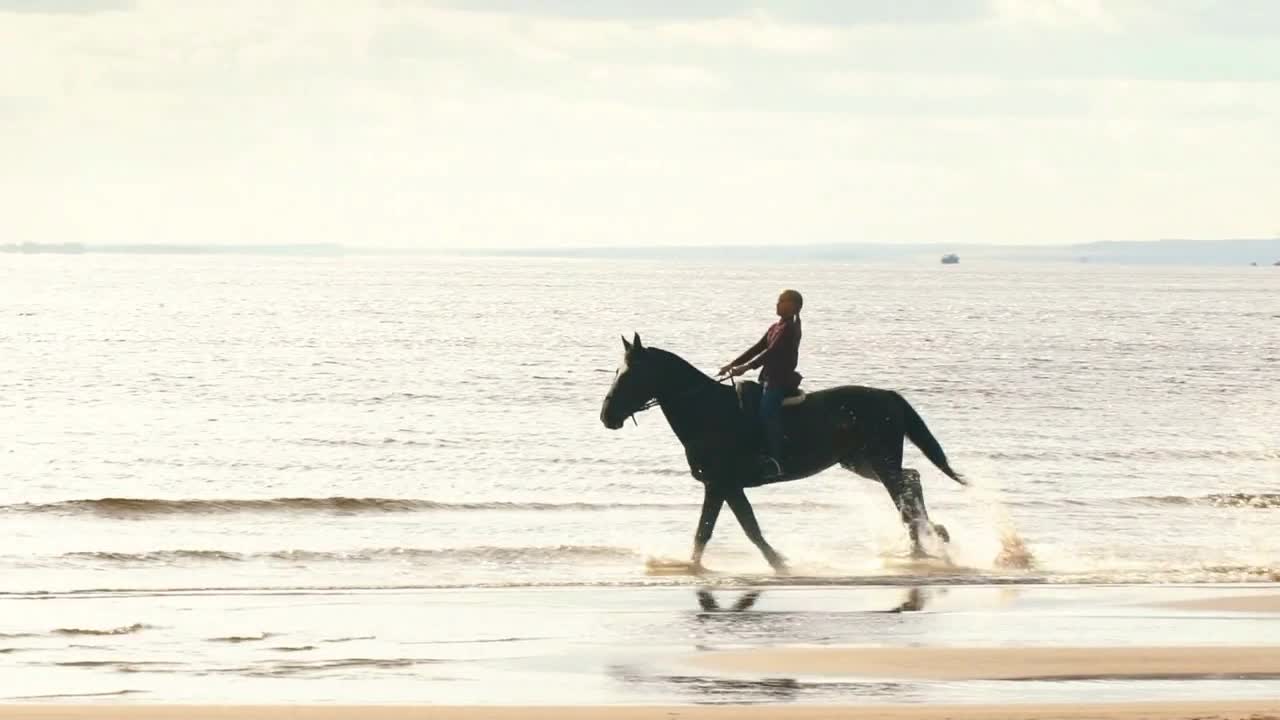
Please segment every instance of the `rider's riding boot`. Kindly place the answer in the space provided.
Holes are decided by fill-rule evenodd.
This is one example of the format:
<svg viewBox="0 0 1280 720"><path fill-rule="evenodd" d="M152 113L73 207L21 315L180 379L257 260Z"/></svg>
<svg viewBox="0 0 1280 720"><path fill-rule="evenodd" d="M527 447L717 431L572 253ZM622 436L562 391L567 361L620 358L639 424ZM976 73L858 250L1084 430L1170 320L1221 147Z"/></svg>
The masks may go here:
<svg viewBox="0 0 1280 720"><path fill-rule="evenodd" d="M776 473L775 477L782 477L783 471L781 464L783 443L783 431L780 414L781 408L781 393L774 394L766 390L766 396L762 405L761 417L768 453L761 458L762 470L766 475ZM771 393L773 402L769 402Z"/></svg>
<svg viewBox="0 0 1280 720"><path fill-rule="evenodd" d="M781 429L774 425L765 429L765 438L768 442L769 453L760 457L760 467L765 475L778 478L782 478L782 446Z"/></svg>

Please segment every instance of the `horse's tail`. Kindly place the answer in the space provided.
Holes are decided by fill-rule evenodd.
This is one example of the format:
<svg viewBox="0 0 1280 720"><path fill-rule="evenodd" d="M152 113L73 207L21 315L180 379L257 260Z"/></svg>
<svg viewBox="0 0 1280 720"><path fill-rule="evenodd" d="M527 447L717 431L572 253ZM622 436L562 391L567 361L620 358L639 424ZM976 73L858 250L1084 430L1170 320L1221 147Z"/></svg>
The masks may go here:
<svg viewBox="0 0 1280 720"><path fill-rule="evenodd" d="M967 485L967 481L951 468L944 451L923 420L907 400L899 394L893 393L902 404L906 435L917 448L937 467L948 476L962 485Z"/></svg>

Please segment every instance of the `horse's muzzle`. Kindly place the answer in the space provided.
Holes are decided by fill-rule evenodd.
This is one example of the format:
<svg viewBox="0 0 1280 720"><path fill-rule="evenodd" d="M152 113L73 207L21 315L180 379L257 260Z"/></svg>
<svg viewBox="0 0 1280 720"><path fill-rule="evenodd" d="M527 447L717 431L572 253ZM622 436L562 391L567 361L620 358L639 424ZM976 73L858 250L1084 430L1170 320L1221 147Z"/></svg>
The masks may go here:
<svg viewBox="0 0 1280 720"><path fill-rule="evenodd" d="M613 430L617 430L622 428L624 424L625 418L620 417L616 418L610 416L609 407L611 396L605 399L601 410L600 419L603 425L608 429Z"/></svg>

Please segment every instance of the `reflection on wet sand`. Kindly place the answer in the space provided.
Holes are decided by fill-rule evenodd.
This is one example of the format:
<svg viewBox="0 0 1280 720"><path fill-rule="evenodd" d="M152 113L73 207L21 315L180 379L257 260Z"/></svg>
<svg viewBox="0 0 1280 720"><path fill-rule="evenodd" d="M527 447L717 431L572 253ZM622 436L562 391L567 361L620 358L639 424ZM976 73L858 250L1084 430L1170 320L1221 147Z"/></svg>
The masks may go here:
<svg viewBox="0 0 1280 720"><path fill-rule="evenodd" d="M697 704L784 702L834 697L892 698L896 701L911 701L916 694L910 685L897 682L871 681L843 681L821 682L802 681L793 677L769 677L746 679L667 673L631 665L615 665L608 668L609 677L628 685L631 689L666 695L674 693ZM700 642L696 646L699 651L712 650L709 643L736 642L746 639L769 641L774 634L793 635L794 618L807 614L782 611L759 611L754 608L765 592L757 588L740 592L702 587L695 592L699 610L693 616L702 632L696 633ZM884 608L865 611L874 614L919 612L925 608L930 593L922 587L903 588L900 602Z"/></svg>
<svg viewBox="0 0 1280 720"><path fill-rule="evenodd" d="M763 591L759 590L753 590L743 593L734 603L732 607L727 610L721 607L711 590L706 588L701 588L696 593L700 607L706 612L745 612L753 607Z"/></svg>
<svg viewBox="0 0 1280 720"><path fill-rule="evenodd" d="M699 588L696 592L698 603L704 613L739 613L751 610L765 591L759 589L752 589L741 594L728 609L721 605L710 588ZM924 610L929 595L926 589L917 586L904 589L902 602L884 610L872 610L868 612L894 613L917 612Z"/></svg>
<svg viewBox="0 0 1280 720"><path fill-rule="evenodd" d="M699 650L730 645L767 645L779 643L829 643L863 635L858 627L863 626L868 631L885 626L882 619L885 615L906 614L923 611L930 600L945 593L944 589L913 587L887 592L882 588L861 593L844 609L812 609L792 604L796 596L784 590L771 594L759 587L741 591L702 587L695 591L698 609L682 617L687 626L687 635ZM768 594L772 599L767 610L761 610L759 603Z"/></svg>

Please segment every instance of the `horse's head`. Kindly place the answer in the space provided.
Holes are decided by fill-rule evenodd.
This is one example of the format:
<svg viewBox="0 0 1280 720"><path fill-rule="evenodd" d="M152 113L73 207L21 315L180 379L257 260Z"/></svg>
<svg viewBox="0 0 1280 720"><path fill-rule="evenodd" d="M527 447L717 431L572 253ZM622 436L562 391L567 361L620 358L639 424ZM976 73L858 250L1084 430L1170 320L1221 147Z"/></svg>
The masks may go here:
<svg viewBox="0 0 1280 720"><path fill-rule="evenodd" d="M646 408L655 397L658 391L657 383L658 373L648 349L644 347L637 332L631 342L621 338L625 349L623 364L619 369L603 403L600 418L605 427L615 430L623 426L625 419Z"/></svg>

